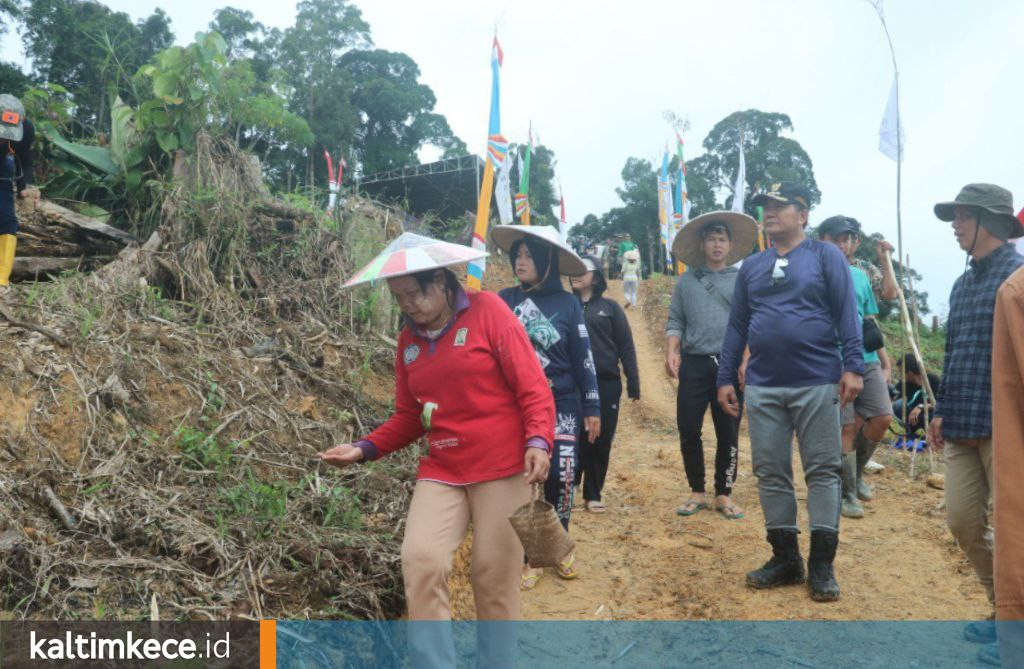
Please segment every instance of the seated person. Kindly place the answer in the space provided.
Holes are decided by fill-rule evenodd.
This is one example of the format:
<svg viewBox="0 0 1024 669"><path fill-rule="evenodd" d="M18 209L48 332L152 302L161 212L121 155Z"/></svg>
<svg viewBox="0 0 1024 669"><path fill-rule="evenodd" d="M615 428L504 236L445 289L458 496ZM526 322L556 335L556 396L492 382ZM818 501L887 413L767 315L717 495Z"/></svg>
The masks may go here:
<svg viewBox="0 0 1024 669"><path fill-rule="evenodd" d="M897 384L897 397L893 404L894 414L897 419L902 422L904 413L904 404L906 408L906 430L908 434L914 434L925 429L924 407L927 397L923 384L923 380L918 363L912 354L908 353L903 355L896 365L902 370L906 383L906 393L905 397L898 396L902 389L902 384ZM940 382L940 377L932 372L927 373L928 382L933 392L938 390ZM934 408L934 403L928 402L929 414Z"/></svg>

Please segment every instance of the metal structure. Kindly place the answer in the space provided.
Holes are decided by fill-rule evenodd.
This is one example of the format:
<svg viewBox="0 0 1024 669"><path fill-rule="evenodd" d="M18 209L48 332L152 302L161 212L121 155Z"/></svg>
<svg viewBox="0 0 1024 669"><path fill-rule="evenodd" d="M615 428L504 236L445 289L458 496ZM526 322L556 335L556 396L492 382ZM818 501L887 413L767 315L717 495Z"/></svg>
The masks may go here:
<svg viewBox="0 0 1024 669"><path fill-rule="evenodd" d="M466 155L421 165L403 167L363 176L358 182L357 187L360 192L374 199L395 204L418 218L433 217L443 220L461 218L468 212L475 212L478 204L479 190L485 162L476 155Z"/></svg>

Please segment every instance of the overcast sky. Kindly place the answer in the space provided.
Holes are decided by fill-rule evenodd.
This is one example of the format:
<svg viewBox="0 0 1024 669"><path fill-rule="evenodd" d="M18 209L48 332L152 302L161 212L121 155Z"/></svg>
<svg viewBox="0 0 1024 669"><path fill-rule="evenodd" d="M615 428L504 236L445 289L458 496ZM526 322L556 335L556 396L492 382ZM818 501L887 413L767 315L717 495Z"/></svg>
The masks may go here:
<svg viewBox="0 0 1024 669"><path fill-rule="evenodd" d="M541 141L556 152L570 223L620 204L615 192L625 160L632 155L655 161L672 133L662 116L667 109L689 119L686 159L699 155L702 140L715 123L734 111L752 108L790 115L797 139L811 156L823 201L811 214L811 224L837 213L858 217L869 232L879 231L896 243L895 163L878 152L878 130L892 80L892 62L878 18L867 0L631 0L627 2L588 2L559 0L365 0L357 3L369 23L376 47L408 53L417 63L454 131L478 154L485 150L490 83L489 50L495 25L506 56L502 73L502 131L511 142L524 141L531 118ZM950 287L965 265L948 224L935 220L931 205L951 198L969 181L995 182L1016 192L1015 208L1024 207L1024 55L1020 35L1024 20L1024 2L1013 0L888 0L885 8L901 71L901 102L906 139L903 175L903 241L912 265L924 275L932 309L945 315ZM217 7L228 5L252 11L262 23L284 28L293 23L295 3L288 0L179 1L111 0L105 4L139 18L160 5L170 16L179 43L206 27ZM20 39L11 33L4 38L3 55L19 61Z"/></svg>

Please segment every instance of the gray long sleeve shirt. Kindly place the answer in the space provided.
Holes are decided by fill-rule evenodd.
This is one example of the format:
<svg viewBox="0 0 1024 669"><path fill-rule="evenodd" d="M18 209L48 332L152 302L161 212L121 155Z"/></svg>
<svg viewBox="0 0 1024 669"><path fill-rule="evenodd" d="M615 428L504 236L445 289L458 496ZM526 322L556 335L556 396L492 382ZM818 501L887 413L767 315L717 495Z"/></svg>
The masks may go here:
<svg viewBox="0 0 1024 669"><path fill-rule="evenodd" d="M723 298L732 299L738 273L738 268L727 267L721 271L715 272L704 269L686 271L678 280L671 300L665 336L676 336L680 338L680 348L683 353L698 355L718 355L721 351L730 314L730 307ZM705 282L714 287L714 291L709 291L695 275L695 271L702 273Z"/></svg>

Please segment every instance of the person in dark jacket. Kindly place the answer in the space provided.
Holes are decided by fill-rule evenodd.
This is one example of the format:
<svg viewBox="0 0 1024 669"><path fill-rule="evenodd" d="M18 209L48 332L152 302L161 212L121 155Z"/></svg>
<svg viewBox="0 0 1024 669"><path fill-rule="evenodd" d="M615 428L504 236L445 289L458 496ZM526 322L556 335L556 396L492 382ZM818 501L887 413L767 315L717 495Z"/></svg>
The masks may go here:
<svg viewBox="0 0 1024 669"><path fill-rule="evenodd" d="M563 288L560 275L579 275L587 272L582 260L562 240L558 231L550 226L502 225L491 229L491 239L507 253L520 285L503 289L498 294L513 311L526 330L551 388L556 408L555 443L548 478L544 488L545 499L554 506L564 527L568 529L572 505L573 485L579 454L581 428L592 443L601 433L599 390L589 336L579 301ZM578 573L575 555L570 553L556 570L563 579L577 578ZM534 587L543 571L526 566L521 587L528 589Z"/></svg>
<svg viewBox="0 0 1024 669"><path fill-rule="evenodd" d="M580 450L580 465L576 472L575 484L579 486L582 480L585 508L589 511L602 514L606 509L601 498L617 423L622 389L621 377L624 372L627 380L627 394L634 401L640 399L640 389L637 359L630 326L623 309L613 300L603 297L607 284L598 259L586 256L583 261L588 270L586 274L570 279L574 293L581 301L596 368L601 409L601 435L594 441L584 438Z"/></svg>
<svg viewBox="0 0 1024 669"><path fill-rule="evenodd" d="M32 146L34 139L34 126L26 119L23 105L16 97L4 93L0 98L0 150L2 154L0 161L0 287L8 287L16 250L17 235L19 227L15 204L15 192L33 206L40 199L40 191L34 187Z"/></svg>

